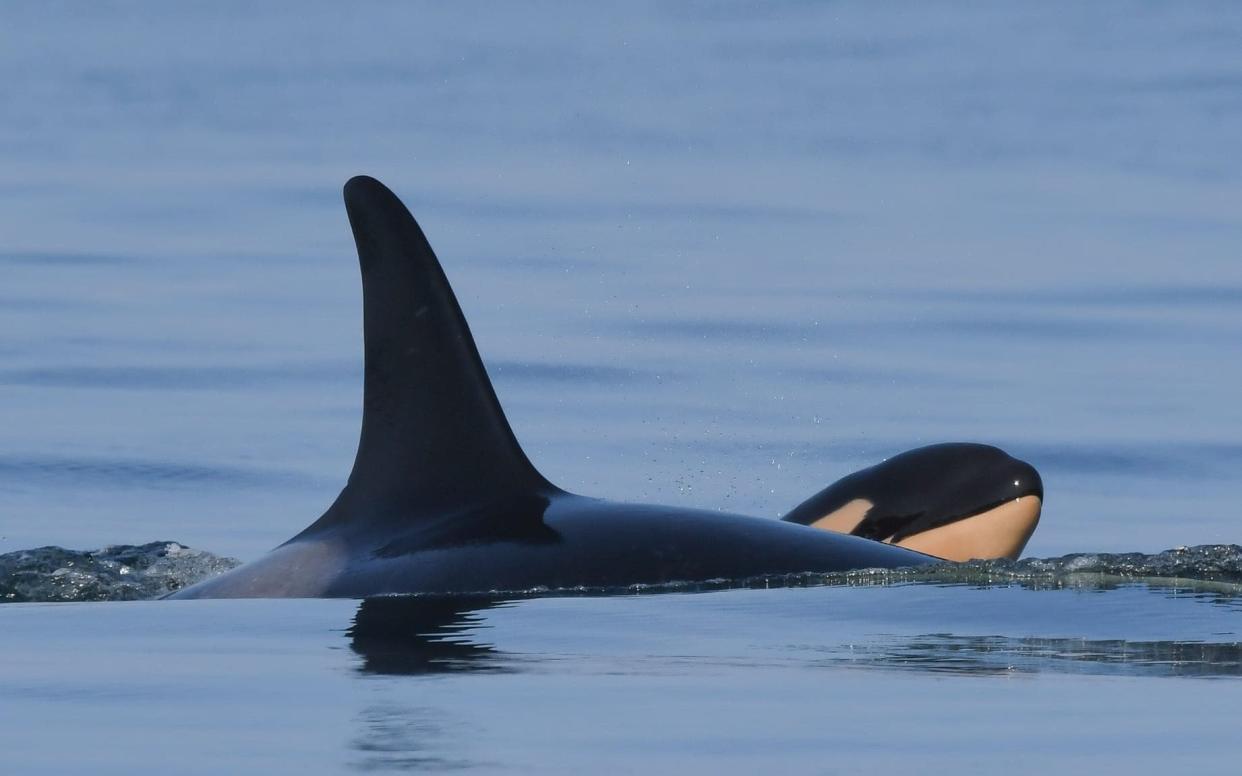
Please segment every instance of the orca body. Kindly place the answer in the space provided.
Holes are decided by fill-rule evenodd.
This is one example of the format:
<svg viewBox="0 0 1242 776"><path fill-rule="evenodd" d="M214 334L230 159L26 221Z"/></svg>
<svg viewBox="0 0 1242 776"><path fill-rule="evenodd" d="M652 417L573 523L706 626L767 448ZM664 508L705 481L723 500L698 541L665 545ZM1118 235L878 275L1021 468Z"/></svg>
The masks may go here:
<svg viewBox="0 0 1242 776"><path fill-rule="evenodd" d="M326 513L304 531L260 559L175 593L174 598L249 597L356 597L408 593L467 593L587 587L598 588L919 565L936 562L936 558L873 540L782 521L674 507L615 503L572 494L555 487L536 471L519 446L502 411L460 309L432 249L412 216L393 193L374 179L359 176L347 182L343 195L359 253L363 285L365 362L363 420L356 460L346 485Z"/></svg>

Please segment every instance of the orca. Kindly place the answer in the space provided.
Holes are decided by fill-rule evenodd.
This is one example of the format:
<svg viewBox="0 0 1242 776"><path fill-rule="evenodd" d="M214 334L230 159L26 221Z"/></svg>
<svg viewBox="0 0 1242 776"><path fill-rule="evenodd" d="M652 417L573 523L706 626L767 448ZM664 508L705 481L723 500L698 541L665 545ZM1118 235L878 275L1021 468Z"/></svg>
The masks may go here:
<svg viewBox="0 0 1242 776"><path fill-rule="evenodd" d="M948 560L960 561L1001 558L1017 559L1038 524L1044 496L1042 480L1034 467L990 445L971 443L943 443L910 450L842 478L785 514L782 520L869 538L909 548Z"/></svg>
<svg viewBox="0 0 1242 776"><path fill-rule="evenodd" d="M437 258L412 215L390 190L373 178L362 176L347 181L343 195L359 258L363 291L364 386L361 432L353 468L342 491L324 514L306 529L261 558L172 594L173 598L290 597L364 598L389 594L478 594L540 590L611 589L682 582L750 579L772 575L916 566L939 562L939 558L889 542L879 535L858 536L801 524L818 509L833 510L840 498L812 499L786 521L677 507L613 502L566 492L542 477L522 451L504 415L462 313Z"/></svg>

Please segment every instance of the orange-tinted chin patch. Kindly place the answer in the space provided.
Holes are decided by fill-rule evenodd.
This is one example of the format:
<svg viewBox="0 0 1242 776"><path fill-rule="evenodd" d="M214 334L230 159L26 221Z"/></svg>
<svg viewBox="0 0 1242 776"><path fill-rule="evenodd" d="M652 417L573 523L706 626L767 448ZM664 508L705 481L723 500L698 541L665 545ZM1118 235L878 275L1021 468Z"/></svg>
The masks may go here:
<svg viewBox="0 0 1242 776"><path fill-rule="evenodd" d="M896 543L889 538L885 542L948 560L963 561L974 559L1017 559L1032 535L1038 523L1042 506L1042 500L1036 496L1023 496L978 514L906 537ZM812 527L843 533L850 533L859 525L874 504L866 499L855 499L812 523Z"/></svg>
<svg viewBox="0 0 1242 776"><path fill-rule="evenodd" d="M910 536L894 544L948 560L961 561L976 559L1017 559L1037 526L1042 508L1041 499L1035 496L1025 496L973 516Z"/></svg>

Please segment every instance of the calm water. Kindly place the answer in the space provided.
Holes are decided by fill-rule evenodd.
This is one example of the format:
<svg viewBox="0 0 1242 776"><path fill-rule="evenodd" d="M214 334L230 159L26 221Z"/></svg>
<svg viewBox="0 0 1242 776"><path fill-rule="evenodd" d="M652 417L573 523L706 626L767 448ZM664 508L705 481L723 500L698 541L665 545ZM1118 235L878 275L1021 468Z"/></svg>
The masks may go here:
<svg viewBox="0 0 1242 776"><path fill-rule="evenodd" d="M156 764L181 772L466 769L580 773L600 769L613 772L888 772L937 766L972 772L1149 772L1174 768L1203 773L1236 773L1238 685L1242 662L1239 634L1211 632L1242 615L1236 598L1133 586L1104 593L920 585L834 588L512 602L288 601L10 605L5 608L7 658L0 667L6 718L0 740L17 771L63 772L65 764L89 761L94 772L132 772Z"/></svg>
<svg viewBox="0 0 1242 776"><path fill-rule="evenodd" d="M1040 467L1048 493L1044 521L1027 550L1037 556L1242 542L1235 490L1242 458L1242 261L1242 12L1232 4L735 4L627 5L615 10L548 5L8 3L0 16L0 553L49 544L78 548L166 539L250 559L307 525L336 494L352 461L361 407L360 289L338 185L359 171L385 179L413 208L445 263L518 437L548 479L576 492L777 516L831 480L909 446L954 439L994 442ZM1237 758L1239 613L1234 590L1132 583L1062 589L916 584L521 602L460 612L383 612L367 621L411 624L400 634L349 634L357 602L22 604L0 608L0 736L8 770L123 769L175 757L188 770L449 767L716 771L916 768L933 758L969 771L1066 766L1232 772Z"/></svg>

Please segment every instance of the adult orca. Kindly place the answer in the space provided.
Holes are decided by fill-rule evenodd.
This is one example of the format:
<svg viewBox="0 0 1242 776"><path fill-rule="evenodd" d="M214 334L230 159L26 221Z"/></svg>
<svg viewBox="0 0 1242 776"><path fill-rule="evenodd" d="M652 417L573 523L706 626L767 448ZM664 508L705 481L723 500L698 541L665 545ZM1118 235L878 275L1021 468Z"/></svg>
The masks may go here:
<svg viewBox="0 0 1242 776"><path fill-rule="evenodd" d="M361 264L365 361L362 429L353 468L339 497L316 522L262 558L173 594L175 598L246 597L359 597L405 593L468 593L624 586L921 565L939 561L928 555L875 540L783 521L684 508L612 502L569 493L554 486L535 469L521 449L503 413L461 311L435 255L414 218L391 191L371 177L355 177L345 184L344 197Z"/></svg>

